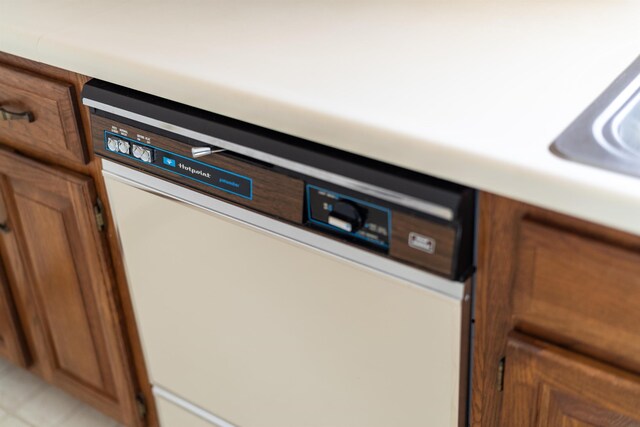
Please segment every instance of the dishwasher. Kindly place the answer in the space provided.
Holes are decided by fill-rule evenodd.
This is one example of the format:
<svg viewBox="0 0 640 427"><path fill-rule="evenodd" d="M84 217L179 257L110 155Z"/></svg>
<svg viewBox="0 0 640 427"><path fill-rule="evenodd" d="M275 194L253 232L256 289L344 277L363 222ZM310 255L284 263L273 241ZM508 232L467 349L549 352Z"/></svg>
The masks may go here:
<svg viewBox="0 0 640 427"><path fill-rule="evenodd" d="M136 320L162 427L400 427L461 426L466 425L471 295L472 291L476 192L472 189L282 133L94 79L83 89L83 103L90 108L93 149L100 159L122 252Z"/></svg>

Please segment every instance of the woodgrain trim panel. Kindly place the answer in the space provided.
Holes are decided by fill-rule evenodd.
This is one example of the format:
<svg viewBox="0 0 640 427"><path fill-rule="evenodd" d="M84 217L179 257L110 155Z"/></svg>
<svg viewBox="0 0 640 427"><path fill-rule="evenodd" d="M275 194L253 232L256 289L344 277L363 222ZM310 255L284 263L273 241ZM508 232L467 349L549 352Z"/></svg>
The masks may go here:
<svg viewBox="0 0 640 427"><path fill-rule="evenodd" d="M92 138L95 151L99 154L135 168L142 168L156 175L195 189L274 216L300 225L303 221L304 182L300 180L272 171L267 167L237 159L224 153L214 154L196 159L198 161L242 175L247 176L253 180L253 197L251 201L244 198L153 167L144 165L139 162L106 150L104 146L104 130L111 131L114 126L118 131L125 130L131 139L136 140L140 134L150 139L142 142L191 158L190 146L159 135L101 117L92 114Z"/></svg>
<svg viewBox="0 0 640 427"><path fill-rule="evenodd" d="M437 272L448 276L452 274L456 242L456 229L451 226L441 225L425 219L394 210L392 218L392 232L390 250L390 256L422 268ZM418 239L422 242L426 240L428 246L423 249L413 247L408 243L413 239ZM427 251L428 247L432 247L433 252ZM433 245L428 239L432 239Z"/></svg>

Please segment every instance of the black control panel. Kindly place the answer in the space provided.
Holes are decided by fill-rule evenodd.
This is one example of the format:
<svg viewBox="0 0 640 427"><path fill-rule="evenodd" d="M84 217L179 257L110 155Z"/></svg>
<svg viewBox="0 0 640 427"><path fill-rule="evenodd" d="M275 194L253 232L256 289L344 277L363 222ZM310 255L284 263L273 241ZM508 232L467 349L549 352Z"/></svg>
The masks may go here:
<svg viewBox="0 0 640 427"><path fill-rule="evenodd" d="M331 230L339 234L352 237L362 243L366 243L383 250L388 250L389 246L391 230L391 212L388 208L313 185L307 184L306 189L307 211L308 221L312 225Z"/></svg>
<svg viewBox="0 0 640 427"><path fill-rule="evenodd" d="M187 157L168 150L162 149L124 136L113 132L104 131L104 145L106 150L171 173L177 176L183 177L249 200L253 199L253 180L249 177L202 162Z"/></svg>
<svg viewBox="0 0 640 427"><path fill-rule="evenodd" d="M473 189L278 132L97 80L93 80L84 86L83 102L91 107L93 148L101 157L156 176L173 183L247 208L349 245L376 252L380 256L457 280L465 280L473 271L473 253L476 193ZM103 104L111 106L122 115L100 109ZM213 155L212 147L225 148L217 155ZM162 122L171 126L157 128L154 122Z"/></svg>

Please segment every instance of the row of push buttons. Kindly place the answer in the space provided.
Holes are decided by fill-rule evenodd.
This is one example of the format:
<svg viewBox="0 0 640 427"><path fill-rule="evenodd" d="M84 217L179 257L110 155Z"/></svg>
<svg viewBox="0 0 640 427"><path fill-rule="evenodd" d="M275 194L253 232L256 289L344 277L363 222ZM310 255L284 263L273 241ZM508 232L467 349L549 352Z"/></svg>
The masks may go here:
<svg viewBox="0 0 640 427"><path fill-rule="evenodd" d="M109 151L130 155L146 163L151 163L153 160L153 150L150 148L132 143L126 140L120 139L121 138L108 137L106 146Z"/></svg>

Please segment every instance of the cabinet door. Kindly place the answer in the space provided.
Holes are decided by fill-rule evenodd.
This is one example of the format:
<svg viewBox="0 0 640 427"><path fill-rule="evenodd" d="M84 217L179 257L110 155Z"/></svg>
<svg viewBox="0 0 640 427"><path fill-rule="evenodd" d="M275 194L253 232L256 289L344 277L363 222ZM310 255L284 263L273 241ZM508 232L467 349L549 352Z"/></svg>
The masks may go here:
<svg viewBox="0 0 640 427"><path fill-rule="evenodd" d="M27 361L24 343L24 337L17 318L15 307L10 289L6 280L4 269L0 265L0 356L1 356L21 366L27 366Z"/></svg>
<svg viewBox="0 0 640 427"><path fill-rule="evenodd" d="M0 150L0 188L8 213L8 232L3 234L4 254L10 279L17 290L17 298L27 314L26 325L32 338L37 369L46 380L83 399L114 418L129 425L137 424L136 409L132 377L124 344L123 333L115 307L114 286L102 236L97 227L93 209L96 199L93 184L90 178L43 165L15 154Z"/></svg>
<svg viewBox="0 0 640 427"><path fill-rule="evenodd" d="M505 362L504 395L502 411L502 425L507 426L565 427L626 426L640 426L640 376L635 375L522 335L513 335L509 338Z"/></svg>

